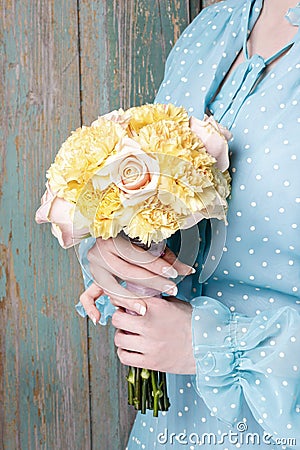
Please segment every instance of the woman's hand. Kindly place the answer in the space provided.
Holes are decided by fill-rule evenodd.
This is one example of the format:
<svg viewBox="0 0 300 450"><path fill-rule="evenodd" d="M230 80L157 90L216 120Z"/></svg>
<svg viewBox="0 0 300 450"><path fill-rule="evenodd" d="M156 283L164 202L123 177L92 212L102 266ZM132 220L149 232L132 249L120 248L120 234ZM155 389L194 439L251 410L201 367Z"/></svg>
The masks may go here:
<svg viewBox="0 0 300 450"><path fill-rule="evenodd" d="M117 329L115 336L115 344L118 348L117 353L121 362L127 366L144 367L150 369L179 374L196 374L195 360L193 355L191 323L192 309L190 304L174 298L165 299L152 297L146 299L147 307L147 313L143 316L138 316L130 315L120 308L112 315L112 323Z"/></svg>
<svg viewBox="0 0 300 450"><path fill-rule="evenodd" d="M137 296L119 284L119 280L130 282L151 288L173 295L177 295L177 289L176 285L172 280L179 275L184 276L195 272L193 268L180 262L175 255L166 247L163 257L156 257L123 238L119 236L117 238L105 240L98 238L95 245L88 253L88 259L91 273L95 282L80 296L80 300L86 312L95 325L100 320L100 314L95 305L95 301L100 295L105 294L110 296L112 304L130 309L141 315L145 314L147 306L145 302Z"/></svg>

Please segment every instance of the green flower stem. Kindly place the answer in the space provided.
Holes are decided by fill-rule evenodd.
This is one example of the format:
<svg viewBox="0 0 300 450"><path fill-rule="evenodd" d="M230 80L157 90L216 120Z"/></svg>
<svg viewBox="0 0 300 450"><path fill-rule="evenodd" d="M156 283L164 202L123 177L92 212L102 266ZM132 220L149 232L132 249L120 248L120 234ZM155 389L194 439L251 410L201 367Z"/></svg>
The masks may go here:
<svg viewBox="0 0 300 450"><path fill-rule="evenodd" d="M158 418L158 411L167 411L170 405L169 399L167 393L166 372L158 372L154 370L142 369L134 367L129 367L127 378L128 386L128 404L134 406L136 410L140 410L144 415L147 409L153 410L153 416Z"/></svg>
<svg viewBox="0 0 300 450"><path fill-rule="evenodd" d="M147 389L147 395L148 405L148 409L152 410L153 408L153 403L152 386L152 382L151 384L148 380Z"/></svg>
<svg viewBox="0 0 300 450"><path fill-rule="evenodd" d="M141 408L141 369L139 368L135 368L136 372L135 384L134 389L134 401L135 409L140 410Z"/></svg>
<svg viewBox="0 0 300 450"><path fill-rule="evenodd" d="M129 367L128 376L127 374L128 388L128 404L130 405L134 405L134 400L133 402L134 397L134 393L135 377L135 368L133 367Z"/></svg>
<svg viewBox="0 0 300 450"><path fill-rule="evenodd" d="M170 404L167 392L167 388L166 373L164 372L160 372L160 380L162 384L163 398L163 410L166 411L167 411L170 405Z"/></svg>
<svg viewBox="0 0 300 450"><path fill-rule="evenodd" d="M157 377L158 373L156 371L152 370L151 371L151 379L153 395L154 399L153 410L153 415L154 417L158 417L159 403L159 398L162 397L163 393L159 387L157 385Z"/></svg>
<svg viewBox="0 0 300 450"><path fill-rule="evenodd" d="M150 375L150 374L149 370L145 369L142 369L141 373L142 385L142 391L141 410L142 414L146 414L147 402L147 394L148 382Z"/></svg>
<svg viewBox="0 0 300 450"><path fill-rule="evenodd" d="M141 408L141 412L142 414L146 414L147 403L147 390L148 380L143 379L142 384L142 395Z"/></svg>

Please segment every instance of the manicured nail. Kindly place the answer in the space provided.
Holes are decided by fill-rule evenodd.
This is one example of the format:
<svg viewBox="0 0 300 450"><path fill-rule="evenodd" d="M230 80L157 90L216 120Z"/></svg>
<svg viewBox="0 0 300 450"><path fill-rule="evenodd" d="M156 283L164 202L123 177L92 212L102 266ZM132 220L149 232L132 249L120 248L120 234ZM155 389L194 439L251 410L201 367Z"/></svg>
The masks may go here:
<svg viewBox="0 0 300 450"><path fill-rule="evenodd" d="M134 307L136 311L137 312L141 315L144 316L146 313L146 308L145 306L138 303L136 303L135 302Z"/></svg>
<svg viewBox="0 0 300 450"><path fill-rule="evenodd" d="M191 274L192 274L196 273L196 269L192 267L191 268Z"/></svg>
<svg viewBox="0 0 300 450"><path fill-rule="evenodd" d="M178 291L177 286L167 285L166 285L164 289L164 292L170 295L175 296L177 295Z"/></svg>
<svg viewBox="0 0 300 450"><path fill-rule="evenodd" d="M162 273L166 275L170 278L176 278L178 276L178 272L172 267L167 266L162 268Z"/></svg>
<svg viewBox="0 0 300 450"><path fill-rule="evenodd" d="M90 317L90 318L95 326L97 325L97 320L95 316L91 314Z"/></svg>

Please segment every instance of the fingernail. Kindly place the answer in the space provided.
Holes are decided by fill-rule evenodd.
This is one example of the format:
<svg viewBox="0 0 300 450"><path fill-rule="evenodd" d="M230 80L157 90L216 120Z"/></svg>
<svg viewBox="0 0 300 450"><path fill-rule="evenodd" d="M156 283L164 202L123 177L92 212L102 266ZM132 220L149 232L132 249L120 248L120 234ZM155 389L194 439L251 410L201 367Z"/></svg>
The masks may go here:
<svg viewBox="0 0 300 450"><path fill-rule="evenodd" d="M178 276L178 272L172 267L166 266L162 268L162 273L166 275L170 278L176 278Z"/></svg>
<svg viewBox="0 0 300 450"><path fill-rule="evenodd" d="M135 311L139 314L143 316L146 314L146 308L145 306L138 303L135 303L134 305Z"/></svg>
<svg viewBox="0 0 300 450"><path fill-rule="evenodd" d="M167 285L166 285L164 289L164 292L170 295L175 296L177 295L178 291L177 286Z"/></svg>
<svg viewBox="0 0 300 450"><path fill-rule="evenodd" d="M95 326L97 325L97 320L95 316L91 314L90 317L90 318Z"/></svg>
<svg viewBox="0 0 300 450"><path fill-rule="evenodd" d="M196 273L196 269L192 267L191 268L191 274L192 274Z"/></svg>

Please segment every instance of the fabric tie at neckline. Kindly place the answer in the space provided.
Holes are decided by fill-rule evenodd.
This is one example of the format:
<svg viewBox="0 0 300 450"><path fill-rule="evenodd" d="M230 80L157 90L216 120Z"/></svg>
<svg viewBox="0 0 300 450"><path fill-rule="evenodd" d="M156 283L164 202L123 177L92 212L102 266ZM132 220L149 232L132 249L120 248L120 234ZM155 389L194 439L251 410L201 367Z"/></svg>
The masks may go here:
<svg viewBox="0 0 300 450"><path fill-rule="evenodd" d="M214 115L216 110L222 111L217 104L224 102L228 104L228 108L224 108L222 113L218 116L217 114L217 120L222 120L228 114L227 120L223 121L224 124L229 127L234 120L237 113L244 100L250 93L256 84L263 72L266 66L266 63L260 55L255 54L250 58L240 64L236 70L231 75L227 82L231 84L230 101L226 101L222 96L217 96L216 100L211 105L210 110Z"/></svg>
<svg viewBox="0 0 300 450"><path fill-rule="evenodd" d="M285 17L289 22L291 25L295 26L299 26L300 24L300 1L295 7L291 8L289 8L285 16Z"/></svg>
<svg viewBox="0 0 300 450"><path fill-rule="evenodd" d="M244 102L246 97L250 95L263 74L264 71L267 66L291 48L295 41L295 36L291 41L278 51L266 59L258 54L253 54L253 56L249 57L247 45L249 35L252 27L250 26L251 12L255 2L249 0L242 21L242 29L244 33L242 52L243 50L244 62L240 63L228 78L225 83L230 85L230 98L223 97L221 91L216 97L209 107L210 112L215 115L216 119L223 122L224 125L230 128L241 106ZM300 3L294 8L290 8L288 12L289 16L294 18L295 15L300 18ZM228 104L225 109L223 104ZM293 16L293 11L296 11Z"/></svg>

